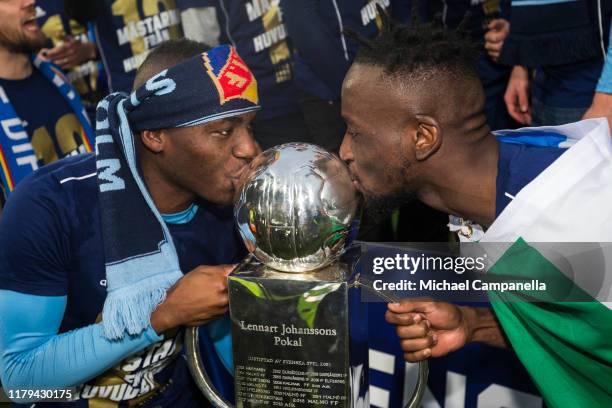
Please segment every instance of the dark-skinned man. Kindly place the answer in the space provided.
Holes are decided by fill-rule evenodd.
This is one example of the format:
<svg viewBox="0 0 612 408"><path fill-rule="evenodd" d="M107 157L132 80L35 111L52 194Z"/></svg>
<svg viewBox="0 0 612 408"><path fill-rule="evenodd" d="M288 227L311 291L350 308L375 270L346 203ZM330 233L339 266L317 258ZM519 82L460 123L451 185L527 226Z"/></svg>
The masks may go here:
<svg viewBox="0 0 612 408"><path fill-rule="evenodd" d="M0 226L0 374L5 390L62 388L74 387L68 407L84 407L97 405L202 407L209 405L194 384L182 355L182 326L208 324L202 332L211 351L206 357L218 373L219 386L231 385L231 360L222 320L215 320L227 311L226 276L245 251L236 235L230 207L241 172L260 150L251 135L250 124L258 108L256 80L232 47L220 46L207 51L208 46L186 40L173 40L154 48L138 71L132 95L111 94L98 105L95 155L74 156L43 168L26 179L9 199Z"/></svg>
<svg viewBox="0 0 612 408"><path fill-rule="evenodd" d="M362 46L344 81L342 92L342 114L348 126L340 151L340 157L347 162L356 186L364 196L366 208L372 213L382 214L414 198L451 216L451 229L458 232L462 240L511 243L507 254L539 255L525 242L610 242L612 212L606 202L612 198L612 146L607 121L591 120L559 127L535 128L490 133L483 111L485 97L474 66L474 50L460 35L434 26L388 26L376 40L361 39ZM472 341L477 341L500 347L512 346L536 383L549 406L610 406L612 395L608 386L612 378L612 312L597 300L572 306L550 303L504 302L511 296L491 293L493 309L459 306L442 302L408 300L390 305L385 319L395 325L406 359L413 362L445 355ZM510 272L521 270L525 279L546 268L542 264L527 264L518 255L508 259L516 261Z"/></svg>

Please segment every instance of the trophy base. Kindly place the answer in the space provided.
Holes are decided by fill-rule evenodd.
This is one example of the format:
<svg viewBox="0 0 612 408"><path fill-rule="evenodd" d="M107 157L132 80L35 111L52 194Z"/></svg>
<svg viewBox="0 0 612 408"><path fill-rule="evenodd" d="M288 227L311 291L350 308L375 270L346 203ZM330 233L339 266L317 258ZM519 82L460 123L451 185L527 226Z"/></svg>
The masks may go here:
<svg viewBox="0 0 612 408"><path fill-rule="evenodd" d="M295 407L331 406L344 407L367 406L367 317L365 305L360 302L359 290L351 284L352 264L337 262L319 270L302 273L284 273L269 268L255 260L250 260L229 275L228 282L234 355L236 407L260 407L264 406Z"/></svg>

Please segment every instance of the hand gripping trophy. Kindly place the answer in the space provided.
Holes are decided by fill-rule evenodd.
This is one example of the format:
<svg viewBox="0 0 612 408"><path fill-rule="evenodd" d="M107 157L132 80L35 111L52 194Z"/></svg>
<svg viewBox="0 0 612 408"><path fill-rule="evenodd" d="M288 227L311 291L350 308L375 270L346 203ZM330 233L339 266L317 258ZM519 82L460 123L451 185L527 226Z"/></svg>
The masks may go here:
<svg viewBox="0 0 612 408"><path fill-rule="evenodd" d="M355 260L346 249L351 236L353 221L359 201L347 168L339 158L314 145L292 143L274 147L264 152L252 162L235 202L234 214L241 235L250 254L227 278L232 329L236 407L310 407L317 406L368 407L368 375L367 316L365 305L360 300L360 289L372 290L359 276L354 267ZM199 352L197 328L188 328L186 338L189 367L200 389L215 407L231 407L216 391L207 376ZM407 407L418 408L426 386L428 367L426 361L420 363L418 380ZM391 294L376 292L387 301L397 301Z"/></svg>

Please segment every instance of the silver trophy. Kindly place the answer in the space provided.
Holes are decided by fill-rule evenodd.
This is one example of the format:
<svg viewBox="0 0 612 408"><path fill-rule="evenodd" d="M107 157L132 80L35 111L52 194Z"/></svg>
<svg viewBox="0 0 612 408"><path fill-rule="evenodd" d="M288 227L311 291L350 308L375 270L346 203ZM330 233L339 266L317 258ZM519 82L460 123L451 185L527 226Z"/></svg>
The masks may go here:
<svg viewBox="0 0 612 408"><path fill-rule="evenodd" d="M393 294L376 292L355 271L354 265L360 251L357 246L349 246L359 200L345 164L336 156L314 145L293 143L272 148L259 155L251 164L235 202L234 214L241 235L250 254L227 278L232 332L236 407L308 407L319 406L368 407L368 375L367 315L365 305L360 300L360 289L372 290L388 301L397 301ZM199 350L197 328L188 328L186 338L189 367L200 389L215 407L232 407L214 388L203 366ZM407 407L418 408L426 386L428 366L426 361L420 363L418 380Z"/></svg>

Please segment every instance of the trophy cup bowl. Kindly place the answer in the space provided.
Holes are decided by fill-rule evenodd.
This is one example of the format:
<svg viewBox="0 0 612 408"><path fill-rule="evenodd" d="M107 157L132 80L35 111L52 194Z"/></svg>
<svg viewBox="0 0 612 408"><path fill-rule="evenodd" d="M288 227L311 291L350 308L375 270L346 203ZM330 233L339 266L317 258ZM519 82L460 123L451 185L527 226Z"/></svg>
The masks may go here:
<svg viewBox="0 0 612 408"><path fill-rule="evenodd" d="M235 372L236 407L281 406L303 407L333 405L344 407L366 406L368 401L367 360L367 313L357 294L359 289L374 290L354 272L353 263L345 261L343 255L354 234L353 221L359 205L359 199L346 166L338 157L315 145L290 143L268 149L253 160L241 179L242 183L234 202L234 215L239 231L250 254L228 276L228 286ZM188 328L186 334L186 340L189 368L199 388L215 407L232 407L215 390L203 366L199 349L198 328ZM420 363L418 381L407 407L417 407L424 393L429 365L425 361ZM373 291L387 301L398 301L392 294Z"/></svg>
<svg viewBox="0 0 612 408"><path fill-rule="evenodd" d="M347 168L339 158L319 147L312 145L292 143L270 149L260 155L252 162L235 204L234 214L241 235L249 251L261 262L274 269L286 272L298 273L318 269L332 263L343 251L359 201Z"/></svg>

